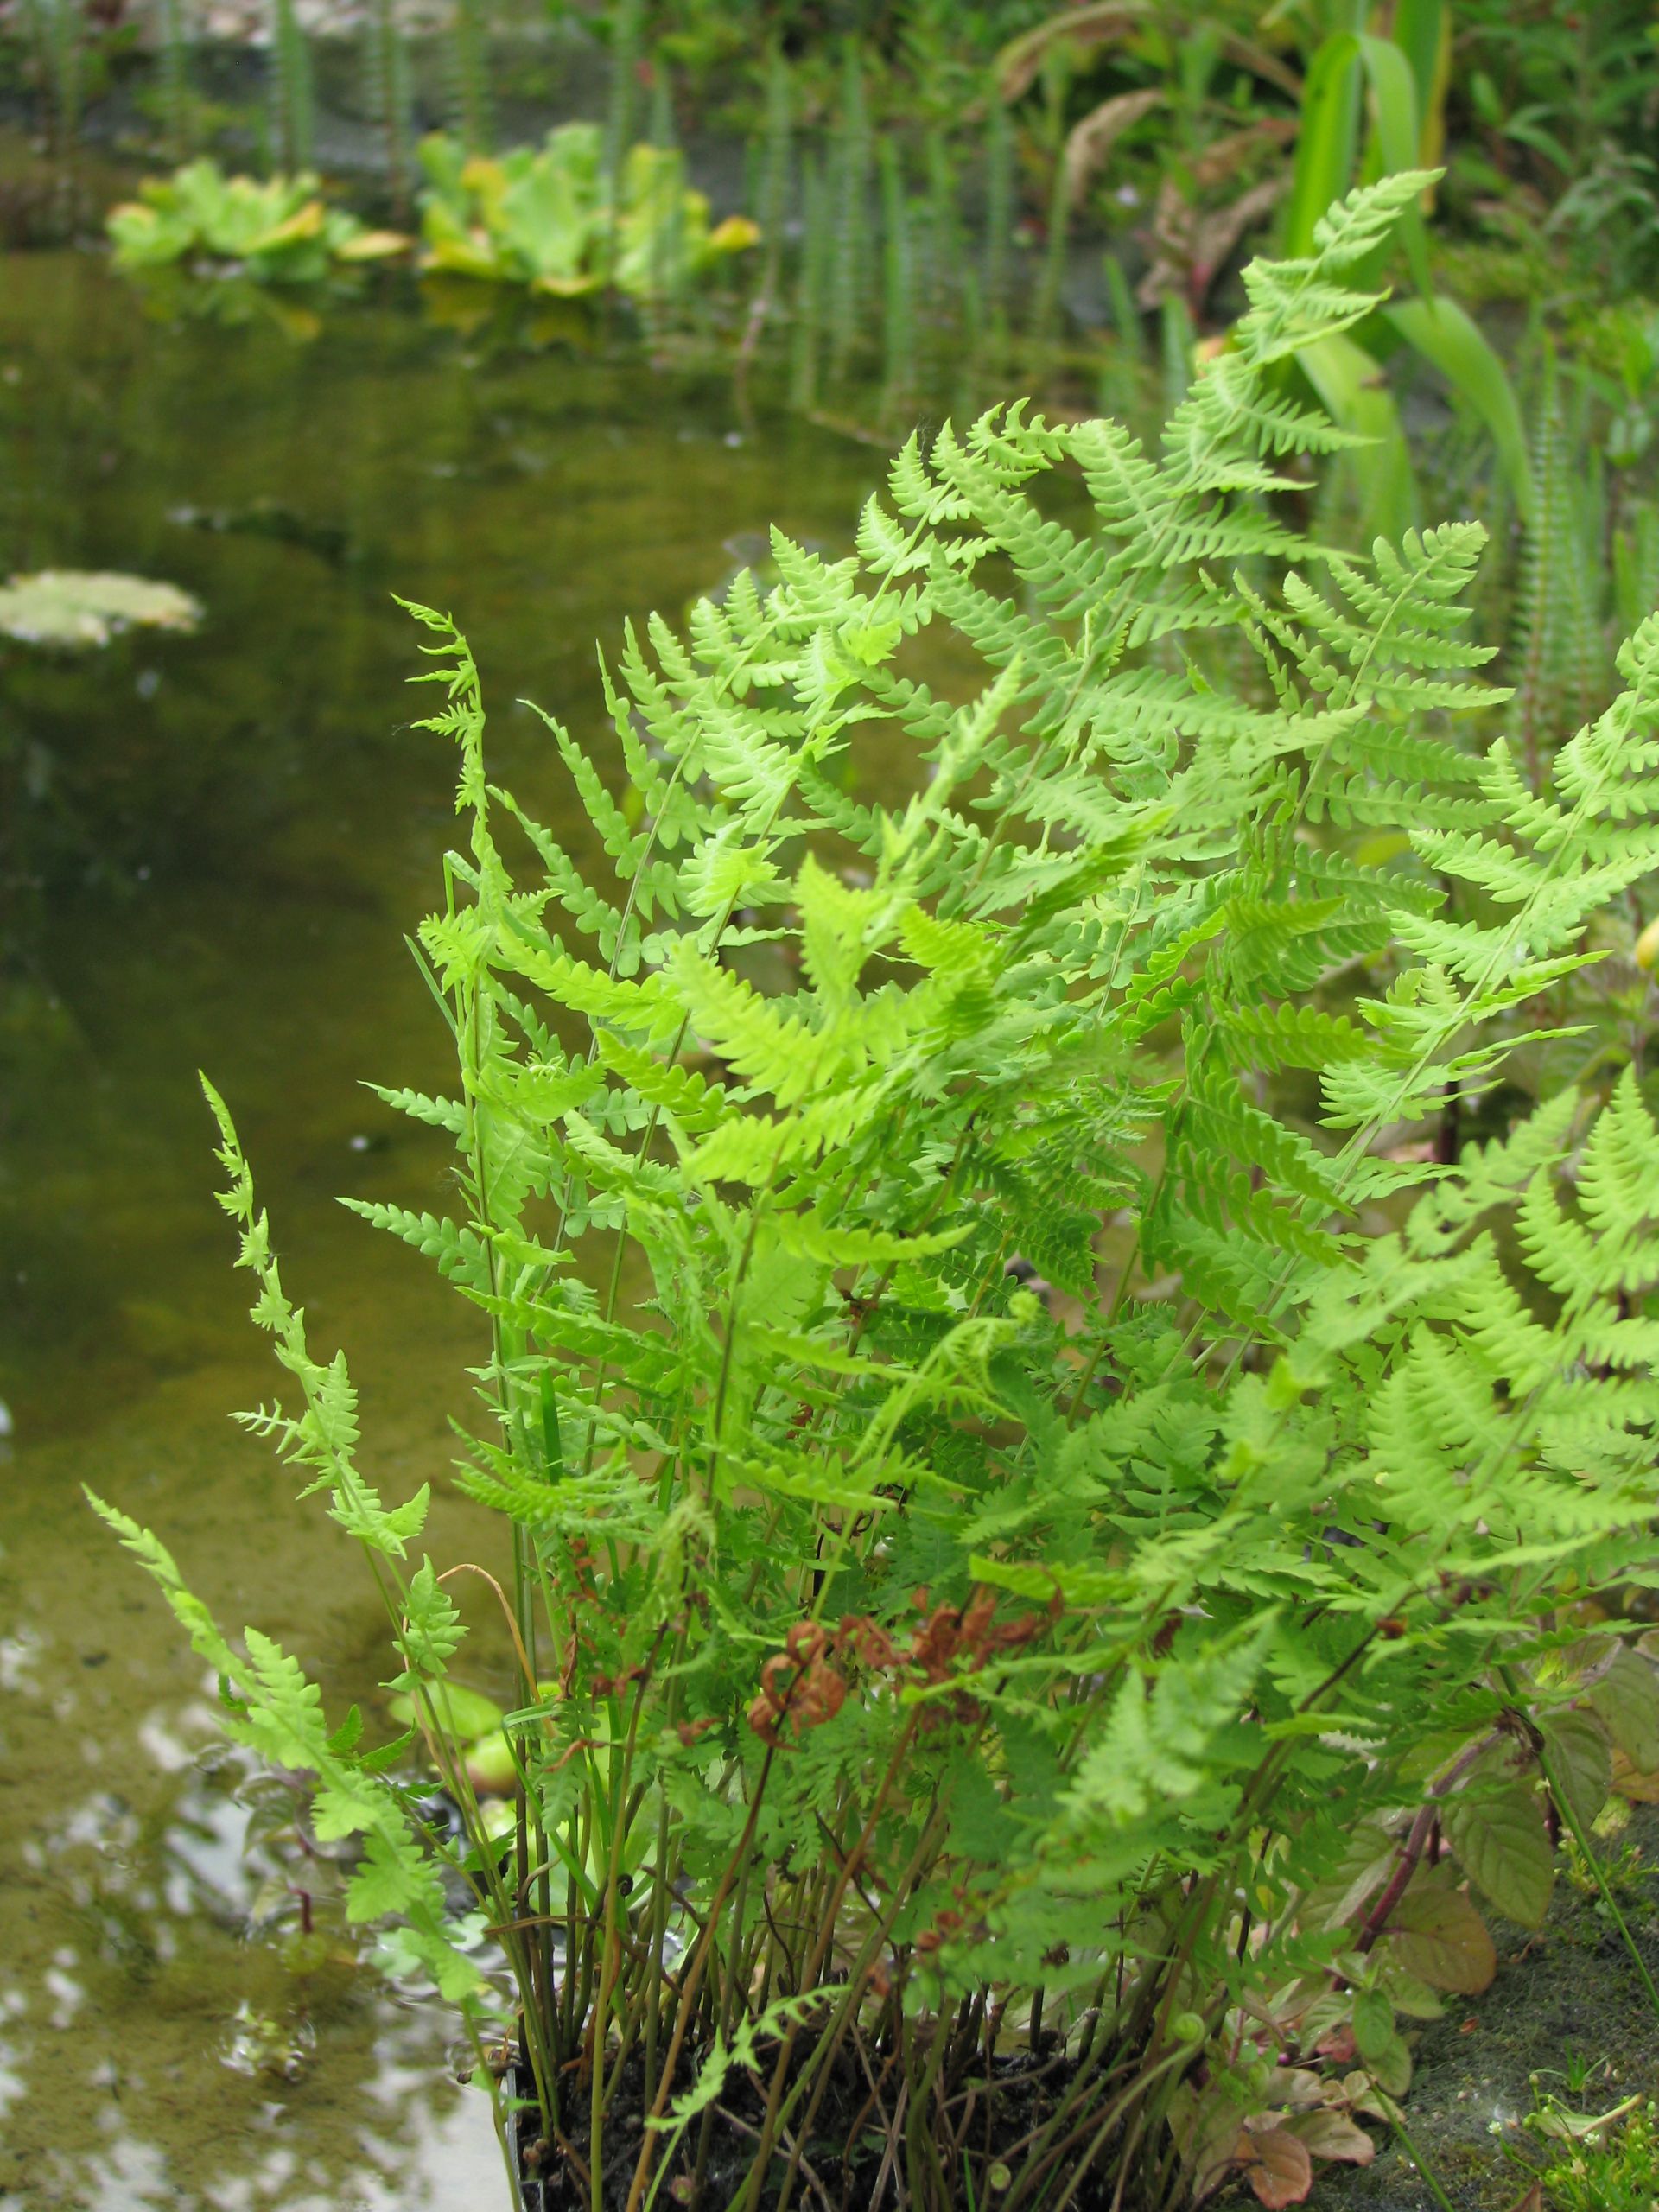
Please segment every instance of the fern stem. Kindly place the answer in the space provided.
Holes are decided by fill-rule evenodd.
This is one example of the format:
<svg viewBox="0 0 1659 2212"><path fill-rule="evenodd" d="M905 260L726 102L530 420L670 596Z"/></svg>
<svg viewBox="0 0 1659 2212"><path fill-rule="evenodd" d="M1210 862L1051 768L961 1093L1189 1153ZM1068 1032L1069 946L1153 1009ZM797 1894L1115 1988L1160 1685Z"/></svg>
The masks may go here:
<svg viewBox="0 0 1659 2212"><path fill-rule="evenodd" d="M794 2085L783 2095L798 2022L789 2028L771 2082L761 2149L731 2212L754 2212L771 2149L802 2095L811 2087L811 2100L798 2129L775 2211L786 2212L799 2167L801 2146L810 2138L812 2124L830 2081L833 2062L861 1999L868 1974L923 1870L931 1862L944 1821L943 1803L937 1802L912 1854L893 1888L891 1901L874 1921L852 1965L837 2011L804 2063ZM832 1942L841 1904L870 1842L912 1736L919 1707L902 1732L862 1832L836 1875L804 1979L816 1984Z"/></svg>
<svg viewBox="0 0 1659 2212"><path fill-rule="evenodd" d="M659 2120L665 2107L680 2055L691 2024L694 2002L707 1971L716 1928L741 1868L747 1863L775 1754L768 1745L751 1798L744 1830L718 1884L701 1933L682 1982L674 2026L656 2095L647 2118ZM624 2212L638 2212L650 2181L659 2139L648 2126L641 2144Z"/></svg>

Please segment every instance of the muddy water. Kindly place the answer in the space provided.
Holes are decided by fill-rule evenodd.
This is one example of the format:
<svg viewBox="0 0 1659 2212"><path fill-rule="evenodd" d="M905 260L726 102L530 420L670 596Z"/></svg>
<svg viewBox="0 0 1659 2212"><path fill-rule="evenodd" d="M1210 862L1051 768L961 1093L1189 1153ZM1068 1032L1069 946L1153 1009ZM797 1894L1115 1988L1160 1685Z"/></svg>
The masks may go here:
<svg viewBox="0 0 1659 2212"><path fill-rule="evenodd" d="M391 591L454 609L486 672L495 768L567 830L569 807L538 724L512 701L533 696L608 759L592 642L653 605L674 615L772 519L821 543L842 544L877 457L801 424L740 425L728 389L552 343L536 352L429 327L406 298L362 301L311 331L261 309L223 324L152 315L92 257L0 254L0 568L117 567L180 582L207 608L194 638L133 637L76 661L0 648L0 1392L9 1413L0 1476L0 2206L36 2208L489 2208L501 2179L485 2103L450 2078L442 2016L361 1970L333 1933L321 1867L313 1942L260 1823L282 1821L215 1749L211 1684L79 1497L86 1482L163 1532L189 1579L231 1624L253 1618L289 1643L340 1699L373 1694L378 1624L353 1552L228 1414L276 1389L232 1274L194 1071L205 1067L234 1107L318 1345L346 1344L365 1401L365 1465L393 1496L444 1476L477 1338L468 1314L409 1255L337 1208L338 1192L442 1207L444 1154L359 1088L364 1076L435 1088L445 1078L442 1028L399 942L432 898L452 821L444 747L410 729L415 637ZM451 1497L434 1516L435 1554L493 1556L498 1533Z"/></svg>

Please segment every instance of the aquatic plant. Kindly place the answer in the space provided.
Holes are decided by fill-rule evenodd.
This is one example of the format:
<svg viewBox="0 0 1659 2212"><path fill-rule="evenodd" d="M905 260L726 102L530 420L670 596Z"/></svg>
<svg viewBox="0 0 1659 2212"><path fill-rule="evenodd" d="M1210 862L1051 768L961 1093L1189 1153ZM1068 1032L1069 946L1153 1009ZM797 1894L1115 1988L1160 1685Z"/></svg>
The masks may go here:
<svg viewBox="0 0 1659 2212"><path fill-rule="evenodd" d="M610 285L642 300L669 296L756 241L759 233L752 220L734 214L711 226L707 197L685 183L683 157L675 147L638 144L628 152L614 208L605 194L602 135L596 126L577 123L554 129L540 150L520 147L494 161L469 156L456 140L437 134L423 140L419 157L428 182L421 195L423 266L566 296L597 292Z"/></svg>
<svg viewBox="0 0 1659 2212"><path fill-rule="evenodd" d="M985 198L982 294L993 335L1005 336L1009 283L1009 252L1015 207L1014 136L1007 108L1000 100L988 100L984 143Z"/></svg>
<svg viewBox="0 0 1659 2212"><path fill-rule="evenodd" d="M804 153L801 164L801 240L796 260L791 337L790 397L791 405L802 413L810 413L818 402L823 328L830 285L832 234L828 213L830 181L817 153L810 149Z"/></svg>
<svg viewBox="0 0 1659 2212"><path fill-rule="evenodd" d="M779 299L781 287L784 245L794 180L793 99L790 69L780 47L774 42L769 48L766 60L765 130L758 149L756 217L765 248L753 317L758 331Z"/></svg>
<svg viewBox="0 0 1659 2212"><path fill-rule="evenodd" d="M827 315L832 375L844 373L863 333L865 306L873 291L869 207L873 147L861 50L856 41L848 40L844 48L841 93L828 163L830 182L828 215L831 227Z"/></svg>
<svg viewBox="0 0 1659 2212"><path fill-rule="evenodd" d="M310 47L292 0L271 0L267 79L269 159L274 177L293 176L310 170L315 128L315 73Z"/></svg>
<svg viewBox="0 0 1659 2212"><path fill-rule="evenodd" d="M192 121L195 103L191 84L189 41L187 35L183 0L162 0L157 20L157 69L160 80L158 110L162 129L165 154L175 163L183 163L191 151Z"/></svg>
<svg viewBox="0 0 1659 2212"><path fill-rule="evenodd" d="M0 589L0 637L66 651L104 645L121 632L136 626L188 631L196 627L203 613L199 601L175 585L118 572L54 569L10 576Z"/></svg>
<svg viewBox="0 0 1659 2212"><path fill-rule="evenodd" d="M776 575L626 635L601 676L626 789L549 723L606 864L586 869L488 773L480 677L453 622L426 608L437 734L457 746L463 833L417 954L459 1058L452 1095L379 1094L455 1142L455 1215L359 1204L355 1211L425 1254L480 1317L480 1414L457 1478L509 1524L511 1562L436 1565L422 1550L429 1489L392 1503L362 1470L346 1356L312 1348L227 1110L210 1090L241 1262L300 1402L247 1415L365 1552L386 1607L404 1733L325 1719L320 1691L264 1633L226 1637L156 1536L105 1507L222 1681L226 1728L278 1767L313 1776L312 1832L361 1844L344 1909L462 2008L486 2079L516 2084L527 2178L546 2206L870 2204L896 2168L915 2207L1187 2204L1240 2177L1270 2207L1302 2201L1318 2161L1364 2161L1410 2081L1408 2024L1491 1979L1496 1955L1478 1902L1536 1926L1564 1825L1584 1855L1618 1754L1638 1779L1659 1770L1659 1671L1618 1622L1618 1592L1653 1578L1659 1135L1633 1069L1506 1118L1495 1086L1589 961L1586 925L1659 868L1659 616L1622 649L1623 693L1527 786L1462 609L1484 533L1455 523L1351 556L1320 551L1286 520L1284 457L1342 450L1345 435L1281 390L1279 365L1374 311L1364 272L1427 178L1408 173L1332 207L1303 257L1249 270L1249 310L1148 452L1111 422L1049 425L1018 405L903 447L842 560L773 537ZM498 1834L467 1758L455 1577L481 1573L499 1599L515 1688L503 1722L512 1828ZM867 804L846 772L874 746L910 796ZM454 1840L408 1775L417 1760L440 1775L465 1832ZM1449 1096L1491 1109L1478 1140L1441 1147Z"/></svg>
<svg viewBox="0 0 1659 2212"><path fill-rule="evenodd" d="M448 66L450 106L454 131L469 154L488 155L493 143L493 106L490 80L486 0L454 0L448 35Z"/></svg>
<svg viewBox="0 0 1659 2212"><path fill-rule="evenodd" d="M1398 0L1385 32L1351 27L1321 10L1303 11L1297 26L1310 40L1300 72L1224 10L1195 10L1183 40L1157 35L1170 11L1135 0L1112 5L1069 5L1009 43L997 61L1003 99L1016 101L1040 81L1046 100L1045 134L1052 166L1048 253L1035 302L1033 328L1040 338L1055 327L1066 225L1077 196L1121 141L1165 108L1177 127L1159 140L1160 180L1141 302L1149 308L1178 294L1195 316L1239 242L1280 209L1278 249L1290 257L1306 256L1325 207L1364 177L1437 162L1444 139L1452 17L1444 0ZM1352 327L1310 345L1296 364L1332 418L1382 451L1351 476L1364 535L1398 531L1420 518L1411 454L1381 365L1402 345L1418 353L1484 424L1520 512L1530 512L1531 478L1518 404L1503 365L1473 318L1433 284L1423 210L1406 210L1399 227L1416 297L1395 301ZM1065 130L1062 112L1071 57L1134 42L1156 59L1158 81L1114 93ZM1292 107L1236 112L1205 96L1206 82L1224 60L1289 100Z"/></svg>
<svg viewBox="0 0 1659 2212"><path fill-rule="evenodd" d="M604 195L607 207L614 208L620 196L626 155L634 138L634 123L644 16L644 0L617 0L609 20L609 86L600 159Z"/></svg>
<svg viewBox="0 0 1659 2212"><path fill-rule="evenodd" d="M54 147L60 155L67 151L78 134L85 87L87 37L85 14L79 0L22 0L19 12L32 54L35 77L45 97Z"/></svg>
<svg viewBox="0 0 1659 2212"><path fill-rule="evenodd" d="M397 0L370 0L363 19L363 77L365 109L379 131L383 156L398 215L404 214L412 185L414 134L412 67L409 39Z"/></svg>
<svg viewBox="0 0 1659 2212"><path fill-rule="evenodd" d="M263 283L315 283L336 264L354 264L399 256L410 242L400 233L370 229L348 212L326 206L315 175L278 176L264 182L244 176L227 176L210 159L200 158L164 179L145 181L137 200L114 208L105 221L118 265L134 273L188 262L207 275L229 270Z"/></svg>

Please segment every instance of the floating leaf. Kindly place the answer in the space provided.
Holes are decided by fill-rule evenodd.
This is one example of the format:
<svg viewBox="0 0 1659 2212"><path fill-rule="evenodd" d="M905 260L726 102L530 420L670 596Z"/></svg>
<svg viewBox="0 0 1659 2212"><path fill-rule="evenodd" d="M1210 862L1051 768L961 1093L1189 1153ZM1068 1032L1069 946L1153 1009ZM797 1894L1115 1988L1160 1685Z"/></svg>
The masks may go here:
<svg viewBox="0 0 1659 2212"><path fill-rule="evenodd" d="M712 254L722 254L747 250L758 243L761 235L759 226L750 218L741 214L734 214L726 217L709 232L706 250Z"/></svg>
<svg viewBox="0 0 1659 2212"><path fill-rule="evenodd" d="M750 217L734 214L711 228L707 197L687 184L683 155L677 149L640 144L629 150L612 188L604 169L602 131L594 124L572 121L550 130L542 147L518 147L498 160L465 159L456 140L439 133L423 140L420 156L427 183L421 195L423 268L515 284L559 298L576 297L611 285L641 299L671 296L721 258L754 245L760 232Z"/></svg>
<svg viewBox="0 0 1659 2212"><path fill-rule="evenodd" d="M116 572L49 569L27 575L14 575L0 591L0 632L20 641L67 649L103 646L120 632L137 626L187 632L197 626L203 611L199 601L174 585Z"/></svg>
<svg viewBox="0 0 1659 2212"><path fill-rule="evenodd" d="M466 1751L465 1764L468 1779L475 1791L485 1796L510 1796L518 1787L518 1770L506 1730L499 1729L471 1744Z"/></svg>
<svg viewBox="0 0 1659 2212"><path fill-rule="evenodd" d="M501 1707L486 1696L449 1680L433 1692L436 1713L446 1734L457 1743L472 1745L500 1731L505 1717ZM393 1718L405 1724L416 1718L415 1701L407 1693L391 1698L389 1709Z"/></svg>
<svg viewBox="0 0 1659 2212"><path fill-rule="evenodd" d="M225 175L211 159L200 158L164 177L144 181L138 200L114 208L106 222L118 265L137 272L188 261L197 273L245 275L257 283L314 283L326 275L331 264L383 258L406 250L410 241L396 232L368 230L355 216L327 207L319 194L319 180L309 173L264 179Z"/></svg>
<svg viewBox="0 0 1659 2212"><path fill-rule="evenodd" d="M365 230L343 239L334 249L334 258L344 263L360 263L396 257L408 251L414 242L408 235L391 230Z"/></svg>

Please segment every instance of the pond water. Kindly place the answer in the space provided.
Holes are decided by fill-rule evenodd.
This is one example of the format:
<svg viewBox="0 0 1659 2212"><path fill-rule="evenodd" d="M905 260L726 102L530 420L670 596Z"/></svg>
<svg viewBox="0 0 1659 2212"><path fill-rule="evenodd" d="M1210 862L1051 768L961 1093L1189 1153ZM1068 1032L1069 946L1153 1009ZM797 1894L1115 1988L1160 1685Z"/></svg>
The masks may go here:
<svg viewBox="0 0 1659 2212"><path fill-rule="evenodd" d="M84 1505L84 1482L156 1527L225 1622L254 1619L290 1646L339 1699L373 1690L380 1624L356 1553L229 1414L275 1394L219 1209L198 1066L232 1103L318 1346L347 1345L365 1401L365 1465L394 1496L445 1475L477 1338L466 1311L415 1258L333 1204L339 1192L442 1210L445 1154L359 1088L362 1077L439 1088L446 1077L443 1028L400 942L433 899L453 821L446 746L410 728L417 636L392 592L451 609L471 633L493 704L493 765L563 830L570 829L550 745L518 698L533 696L609 760L593 643L654 606L671 615L732 571L768 523L842 547L880 456L795 420L740 422L730 388L558 345L527 352L428 327L407 297L352 304L310 331L263 313L232 326L156 317L95 256L0 253L0 571L62 565L128 569L184 585L207 610L194 637L135 636L74 661L0 650L0 1395L10 1411L0 1478L0 2206L36 2208L485 2208L501 2200L487 2106L451 2078L442 2017L295 1936L292 1895L263 1886L238 1770L214 1751L212 1688L141 1575ZM453 1497L434 1516L435 1554L493 1555L499 1533Z"/></svg>

